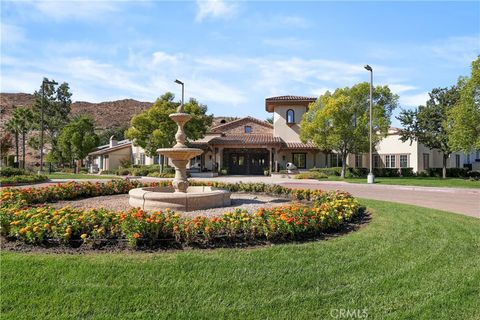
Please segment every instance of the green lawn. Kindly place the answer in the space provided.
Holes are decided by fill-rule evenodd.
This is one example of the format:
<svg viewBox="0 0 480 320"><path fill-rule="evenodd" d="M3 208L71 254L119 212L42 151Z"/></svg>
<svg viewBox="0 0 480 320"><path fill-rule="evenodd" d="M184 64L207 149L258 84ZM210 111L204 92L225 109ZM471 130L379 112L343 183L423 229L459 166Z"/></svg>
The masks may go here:
<svg viewBox="0 0 480 320"><path fill-rule="evenodd" d="M467 179L457 178L448 178L444 179L432 177L376 177L374 181L378 184L393 185L424 186L427 187L445 187L468 188L480 188L480 181L476 181ZM330 176L329 175L328 180L339 181L344 181L352 183L367 183L367 178L351 178L341 179L340 177ZM325 178L320 181L327 181Z"/></svg>
<svg viewBox="0 0 480 320"><path fill-rule="evenodd" d="M47 174L48 178L51 179L119 179L122 178L114 175L103 175L83 174L77 174L63 173L57 172L55 173Z"/></svg>
<svg viewBox="0 0 480 320"><path fill-rule="evenodd" d="M242 249L194 250L163 253L113 253L73 254L1 253L1 319L7 319L190 319L331 319L343 309L367 311L370 319L480 319L480 219L412 206L369 200L361 200L373 213L371 223L358 231L325 241Z"/></svg>

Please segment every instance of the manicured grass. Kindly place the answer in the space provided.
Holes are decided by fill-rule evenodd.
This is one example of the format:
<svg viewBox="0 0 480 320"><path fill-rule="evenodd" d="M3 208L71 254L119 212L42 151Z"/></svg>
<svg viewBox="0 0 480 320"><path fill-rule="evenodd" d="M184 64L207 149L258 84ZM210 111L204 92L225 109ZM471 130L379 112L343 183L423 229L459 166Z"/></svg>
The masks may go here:
<svg viewBox="0 0 480 320"><path fill-rule="evenodd" d="M448 178L444 179L433 177L376 177L375 181L377 184L394 185L423 186L428 187L444 187L467 188L480 188L480 181L476 181L467 179L457 178ZM327 180L340 181L344 181L352 183L367 183L367 178L350 178L342 179L339 177L333 176L329 176ZM323 178L321 181L325 181Z"/></svg>
<svg viewBox="0 0 480 320"><path fill-rule="evenodd" d="M1 318L6 319L64 319L68 318L97 319L245 319L329 319L339 313L333 309L366 310L370 319L480 319L480 219L417 207L370 200L361 200L372 212L372 219L368 225L355 232L325 241L280 245L241 249L193 250L152 253L127 253L51 254L1 252Z"/></svg>
<svg viewBox="0 0 480 320"><path fill-rule="evenodd" d="M83 174L77 174L63 173L57 172L55 173L47 174L48 178L51 179L120 179L122 178L114 175L103 175Z"/></svg>

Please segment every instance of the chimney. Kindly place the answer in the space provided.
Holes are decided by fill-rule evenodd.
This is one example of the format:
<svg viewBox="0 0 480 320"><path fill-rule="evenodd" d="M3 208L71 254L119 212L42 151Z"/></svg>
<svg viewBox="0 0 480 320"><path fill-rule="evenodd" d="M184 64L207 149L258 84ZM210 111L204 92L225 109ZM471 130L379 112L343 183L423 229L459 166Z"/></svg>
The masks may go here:
<svg viewBox="0 0 480 320"><path fill-rule="evenodd" d="M118 142L113 135L110 138L109 143L109 147L113 147L119 144L118 143Z"/></svg>

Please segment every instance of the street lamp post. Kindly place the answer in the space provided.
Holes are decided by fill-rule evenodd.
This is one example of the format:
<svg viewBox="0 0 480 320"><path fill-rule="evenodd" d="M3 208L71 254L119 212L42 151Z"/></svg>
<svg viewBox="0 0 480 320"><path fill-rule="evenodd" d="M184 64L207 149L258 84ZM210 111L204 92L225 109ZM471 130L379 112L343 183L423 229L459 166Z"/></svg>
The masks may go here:
<svg viewBox="0 0 480 320"><path fill-rule="evenodd" d="M57 82L53 81L49 81L45 79L42 82L42 93L41 114L41 119L40 123L41 127L40 142L40 168L38 172L38 174L42 174L43 170L43 166L44 148L44 114L45 94L45 84L50 84L54 85L58 84Z"/></svg>
<svg viewBox="0 0 480 320"><path fill-rule="evenodd" d="M369 119L369 173L367 177L367 183L369 184L373 184L374 182L373 165L372 144L372 120L373 98L373 68L367 64L363 67L370 72L370 98Z"/></svg>
<svg viewBox="0 0 480 320"><path fill-rule="evenodd" d="M181 104L177 110L178 113L182 113L185 111L183 110L184 104L184 83L181 81L177 79L174 82L181 85L182 87L182 97Z"/></svg>

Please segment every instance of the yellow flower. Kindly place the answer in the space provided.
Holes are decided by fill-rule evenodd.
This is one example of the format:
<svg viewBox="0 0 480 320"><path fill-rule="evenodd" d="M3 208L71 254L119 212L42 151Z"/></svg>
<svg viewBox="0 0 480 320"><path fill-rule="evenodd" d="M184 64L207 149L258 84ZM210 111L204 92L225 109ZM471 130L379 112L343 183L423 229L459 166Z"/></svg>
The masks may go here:
<svg viewBox="0 0 480 320"><path fill-rule="evenodd" d="M88 235L84 233L83 235L82 233L81 237L80 235L81 239L85 240L88 236Z"/></svg>
<svg viewBox="0 0 480 320"><path fill-rule="evenodd" d="M37 226L33 228L34 233L35 232L37 232L41 229Z"/></svg>

